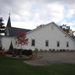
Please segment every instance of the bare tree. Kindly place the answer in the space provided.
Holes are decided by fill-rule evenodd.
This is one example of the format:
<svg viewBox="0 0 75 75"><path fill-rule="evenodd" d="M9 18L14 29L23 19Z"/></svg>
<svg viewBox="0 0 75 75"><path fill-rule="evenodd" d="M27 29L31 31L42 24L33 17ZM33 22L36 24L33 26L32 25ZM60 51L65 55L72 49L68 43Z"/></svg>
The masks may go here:
<svg viewBox="0 0 75 75"><path fill-rule="evenodd" d="M75 32L74 30L73 32L71 28L70 30L70 26L67 26L63 24L63 25L59 27L65 31L65 32L71 36L74 36L74 32Z"/></svg>

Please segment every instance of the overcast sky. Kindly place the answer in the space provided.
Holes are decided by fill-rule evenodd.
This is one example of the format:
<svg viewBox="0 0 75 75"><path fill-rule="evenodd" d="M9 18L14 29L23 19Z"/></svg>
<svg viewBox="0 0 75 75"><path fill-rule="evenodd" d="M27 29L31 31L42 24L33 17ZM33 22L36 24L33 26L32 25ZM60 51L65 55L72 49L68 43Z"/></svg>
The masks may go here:
<svg viewBox="0 0 75 75"><path fill-rule="evenodd" d="M10 12L11 16L10 14L11 22L12 27L17 27L29 29L32 29L37 28L35 27L41 24L47 24L51 22L54 22L58 25L66 24L70 26L71 26L72 30L74 30L75 32L75 0L0 0L0 13L1 13L0 17L3 17L5 25L6 25L9 15Z"/></svg>

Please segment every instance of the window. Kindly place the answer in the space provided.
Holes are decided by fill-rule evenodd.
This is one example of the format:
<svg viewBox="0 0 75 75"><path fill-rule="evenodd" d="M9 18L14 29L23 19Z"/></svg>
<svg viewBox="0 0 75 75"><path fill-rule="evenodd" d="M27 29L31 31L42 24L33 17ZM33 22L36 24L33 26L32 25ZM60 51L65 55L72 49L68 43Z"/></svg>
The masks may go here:
<svg viewBox="0 0 75 75"><path fill-rule="evenodd" d="M61 46L60 45L60 42L58 40L57 42L57 47Z"/></svg>
<svg viewBox="0 0 75 75"><path fill-rule="evenodd" d="M69 47L69 42L68 43L67 41L66 46Z"/></svg>
<svg viewBox="0 0 75 75"><path fill-rule="evenodd" d="M49 46L49 42L50 41L46 40L45 46Z"/></svg>
<svg viewBox="0 0 75 75"><path fill-rule="evenodd" d="M35 39L32 39L32 46L35 46Z"/></svg>

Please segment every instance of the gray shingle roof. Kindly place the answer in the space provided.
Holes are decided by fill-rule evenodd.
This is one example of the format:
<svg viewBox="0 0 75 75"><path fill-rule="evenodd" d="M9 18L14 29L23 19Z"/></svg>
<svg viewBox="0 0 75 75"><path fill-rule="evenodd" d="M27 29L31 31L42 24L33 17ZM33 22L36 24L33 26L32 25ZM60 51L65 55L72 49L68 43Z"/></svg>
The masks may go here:
<svg viewBox="0 0 75 75"><path fill-rule="evenodd" d="M10 37L14 37L17 36L18 31L21 29L22 32L25 30L25 32L32 31L28 29L23 29L19 28L11 27L11 25L10 14L9 16L7 24L6 31L6 36ZM8 32L9 34L8 36L7 34Z"/></svg>
<svg viewBox="0 0 75 75"><path fill-rule="evenodd" d="M14 37L17 36L18 31L21 29L22 32L25 30L25 32L32 31L28 29L25 29L24 29L12 27L8 27L9 35L10 37Z"/></svg>
<svg viewBox="0 0 75 75"><path fill-rule="evenodd" d="M74 40L75 40L75 36L71 36Z"/></svg>

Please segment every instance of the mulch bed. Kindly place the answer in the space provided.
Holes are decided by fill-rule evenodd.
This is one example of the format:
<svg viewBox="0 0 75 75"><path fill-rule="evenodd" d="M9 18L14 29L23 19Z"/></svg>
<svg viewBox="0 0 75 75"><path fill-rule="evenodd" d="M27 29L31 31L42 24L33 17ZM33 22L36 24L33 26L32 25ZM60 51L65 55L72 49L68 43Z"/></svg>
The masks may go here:
<svg viewBox="0 0 75 75"><path fill-rule="evenodd" d="M21 55L17 55L14 57L11 55L13 54L5 54L6 57L16 58L20 58L19 56ZM23 54L21 58L23 58L30 59L29 56L24 55ZM33 56L32 60L39 59L42 57L37 57Z"/></svg>

